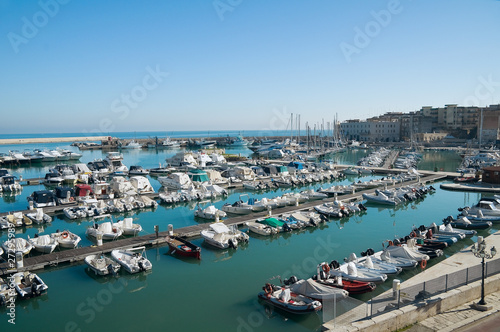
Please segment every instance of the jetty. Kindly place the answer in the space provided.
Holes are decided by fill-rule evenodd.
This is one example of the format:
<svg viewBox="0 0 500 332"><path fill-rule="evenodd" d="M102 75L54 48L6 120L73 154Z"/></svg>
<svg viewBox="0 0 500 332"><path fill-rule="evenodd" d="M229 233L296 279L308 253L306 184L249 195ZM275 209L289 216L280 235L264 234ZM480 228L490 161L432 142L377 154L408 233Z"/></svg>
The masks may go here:
<svg viewBox="0 0 500 332"><path fill-rule="evenodd" d="M108 253L113 250L138 246L148 246L161 245L167 242L165 238L169 235L169 231L157 232L150 234L106 242L99 246L94 246L84 247L59 251L48 254L25 257L21 266L13 270L9 266L8 262L0 263L0 276L19 271L36 270L59 265L82 261L87 255ZM278 215L284 213L291 213L311 209L315 206L324 203L332 202L337 199L344 202L352 202L362 200L362 193L373 193L377 189L367 189L358 191L337 197L331 197L321 200L311 201L295 206L288 206L271 210L272 215ZM423 175L419 179L391 185L387 185L387 188L393 188L404 185L409 185L418 183L429 184L447 178L450 174L442 172L437 173L421 171ZM199 237L201 231L208 228L211 223L204 223L175 229L173 232L176 236L187 238ZM243 226L246 222L269 216L269 212L265 211L231 218L222 221L227 225Z"/></svg>
<svg viewBox="0 0 500 332"><path fill-rule="evenodd" d="M4 139L0 139L0 145L6 145L27 144L53 143L68 142L77 142L100 141L104 141L109 140L109 136L88 136L84 137L56 137L34 138L22 138Z"/></svg>

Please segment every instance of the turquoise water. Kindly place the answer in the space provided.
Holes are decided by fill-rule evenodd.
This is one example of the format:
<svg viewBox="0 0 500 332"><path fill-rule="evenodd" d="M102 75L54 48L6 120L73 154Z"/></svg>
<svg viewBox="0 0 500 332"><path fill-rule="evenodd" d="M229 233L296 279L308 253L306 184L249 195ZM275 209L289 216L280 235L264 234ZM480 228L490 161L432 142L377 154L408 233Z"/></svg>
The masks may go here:
<svg viewBox="0 0 500 332"><path fill-rule="evenodd" d="M202 261L180 259L167 253L167 247L152 248L146 252L153 265L153 271L148 274L130 275L121 272L119 278L96 278L87 272L83 264L66 265L37 272L49 286L48 293L40 298L18 301L16 308L16 329L59 330L75 331L134 330L141 328L153 330L185 331L273 331L284 328L290 331L319 331L323 314L295 317L267 309L257 301L257 295L264 283L274 276L307 278L315 274L316 264L323 261L341 260L352 252L359 253L370 247L380 251L383 241L408 234L412 225L440 223L447 215L457 215L457 208L475 203L481 195L477 194L442 191L436 183L437 191L422 201L408 204L395 209L370 207L364 215L330 222L320 227L266 238L252 235L249 244L234 250L218 250L207 247L201 239L193 239L194 243L202 246ZM193 214L194 203L174 206L161 205L155 210L145 210L133 215L145 230L142 234L153 233L153 225L159 225L161 230L166 230L169 223L176 228L196 224ZM173 152L143 151L124 152L125 165L139 164L145 167L155 167ZM69 229L82 236L82 245L92 244L83 234L91 221L69 221L60 215L43 232L52 232L56 229ZM0 204L0 212L26 208L26 196L44 186L29 186L18 196L4 196ZM333 155L332 159L340 164L353 164L367 151L359 150ZM10 170L19 176L34 177L42 176L49 166L36 168L18 168ZM81 161L86 162L103 156L101 151L85 151ZM0 309L0 329L11 328L5 309ZM365 300L391 287L390 280L378 287L376 292L358 298ZM437 167L453 167L450 156L443 158L436 158ZM19 231L18 236L27 237L43 230L33 227ZM249 195L253 197L271 197L282 193L282 189ZM475 238L464 241L446 251L447 256L472 242ZM244 191L232 191L227 201L234 202ZM397 276L404 280L419 271L413 270ZM159 190L159 182L152 177L151 184ZM359 178L349 178L341 183L349 183ZM0 241L4 241L7 235L4 231L0 236ZM249 155L251 151L241 149L239 153ZM218 208L225 203L221 200L214 203ZM317 188L321 185L317 184L309 187ZM374 177L365 177L361 180L367 180Z"/></svg>

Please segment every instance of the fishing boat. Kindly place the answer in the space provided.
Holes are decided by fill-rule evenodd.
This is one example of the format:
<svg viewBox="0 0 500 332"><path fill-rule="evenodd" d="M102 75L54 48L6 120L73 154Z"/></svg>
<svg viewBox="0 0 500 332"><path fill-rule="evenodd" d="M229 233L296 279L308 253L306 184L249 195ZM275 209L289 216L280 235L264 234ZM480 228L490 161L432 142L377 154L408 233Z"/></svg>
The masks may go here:
<svg viewBox="0 0 500 332"><path fill-rule="evenodd" d="M65 230L66 231L60 232L58 231L49 235L53 238L56 239L59 244L60 247L65 248L76 248L81 240L80 236L77 235L69 231Z"/></svg>
<svg viewBox="0 0 500 332"><path fill-rule="evenodd" d="M12 275L11 279L15 286L16 291L20 297L25 298L40 296L44 292L48 289L48 287L39 276L35 274L28 271L23 272L19 272Z"/></svg>
<svg viewBox="0 0 500 332"><path fill-rule="evenodd" d="M290 313L297 314L307 314L316 312L322 308L321 302L299 294L292 293L289 288L283 288L267 283L263 288L264 291L258 294L259 299L277 308Z"/></svg>
<svg viewBox="0 0 500 332"><path fill-rule="evenodd" d="M113 250L111 253L112 258L117 262L128 272L132 274L137 273L143 271L147 271L152 269L152 265L145 255L145 246L140 246L142 247L130 248L131 249Z"/></svg>
<svg viewBox="0 0 500 332"><path fill-rule="evenodd" d="M47 254L47 253L51 253L58 245L58 244L57 240L53 238L49 235L44 235L38 236L36 233L34 238L29 238L28 236L28 240L32 246L33 246L36 251Z"/></svg>
<svg viewBox="0 0 500 332"><path fill-rule="evenodd" d="M169 250L172 254L176 254L180 256L189 257L193 257L201 260L201 248L190 242L180 237L171 235L166 237L166 241L169 246Z"/></svg>
<svg viewBox="0 0 500 332"><path fill-rule="evenodd" d="M108 257L100 254L92 254L94 255L89 255L85 257L84 261L91 270L95 272L96 275L102 275L100 276L112 274L114 275L120 270L121 266L119 263Z"/></svg>
<svg viewBox="0 0 500 332"><path fill-rule="evenodd" d="M122 149L141 149L141 144L140 144L134 140L130 140L127 144L121 146Z"/></svg>

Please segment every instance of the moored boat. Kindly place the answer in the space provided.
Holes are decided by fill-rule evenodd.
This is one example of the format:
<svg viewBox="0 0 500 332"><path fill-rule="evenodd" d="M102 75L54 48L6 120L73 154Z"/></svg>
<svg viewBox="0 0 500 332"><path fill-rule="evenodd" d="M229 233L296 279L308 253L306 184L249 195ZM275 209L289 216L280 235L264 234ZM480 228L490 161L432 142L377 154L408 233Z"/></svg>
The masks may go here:
<svg viewBox="0 0 500 332"><path fill-rule="evenodd" d="M35 274L28 271L20 272L13 274L11 278L15 286L16 291L20 297L25 298L39 296L48 289L48 287L39 276Z"/></svg>
<svg viewBox="0 0 500 332"><path fill-rule="evenodd" d="M128 272L132 274L144 271L152 270L152 265L145 255L145 246L140 246L142 247L130 248L131 249L113 250L111 253L112 258L117 262Z"/></svg>
<svg viewBox="0 0 500 332"><path fill-rule="evenodd" d="M322 308L322 304L318 301L305 296L292 293L289 288L281 288L268 283L263 288L264 291L258 294L258 298L273 306L290 313L297 314L307 314L316 312Z"/></svg>
<svg viewBox="0 0 500 332"><path fill-rule="evenodd" d="M107 275L112 274L114 275L120 270L121 266L119 263L106 256L98 254L90 255L85 257L84 261L91 270L95 272L96 275Z"/></svg>
<svg viewBox="0 0 500 332"><path fill-rule="evenodd" d="M172 254L176 254L180 256L191 257L198 258L196 259L201 259L201 248L190 242L180 237L171 235L173 236L166 236L166 240L169 246L169 250Z"/></svg>

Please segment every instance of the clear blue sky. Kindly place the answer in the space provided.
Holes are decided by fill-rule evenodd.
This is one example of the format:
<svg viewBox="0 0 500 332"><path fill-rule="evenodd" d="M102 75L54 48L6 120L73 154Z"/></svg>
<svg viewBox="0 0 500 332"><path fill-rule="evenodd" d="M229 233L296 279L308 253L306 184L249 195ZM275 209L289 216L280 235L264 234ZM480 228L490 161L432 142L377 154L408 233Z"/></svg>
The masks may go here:
<svg viewBox="0 0 500 332"><path fill-rule="evenodd" d="M332 0L326 1L260 0L62 1L51 0L31 1L0 0L1 132L5 133L176 130L216 130L285 129L288 113L301 114L302 124L329 121L337 114L340 121L353 118L363 119L390 111L410 112L425 105L442 106L449 103L486 105L500 102L500 1L494 0L383 0Z"/></svg>

